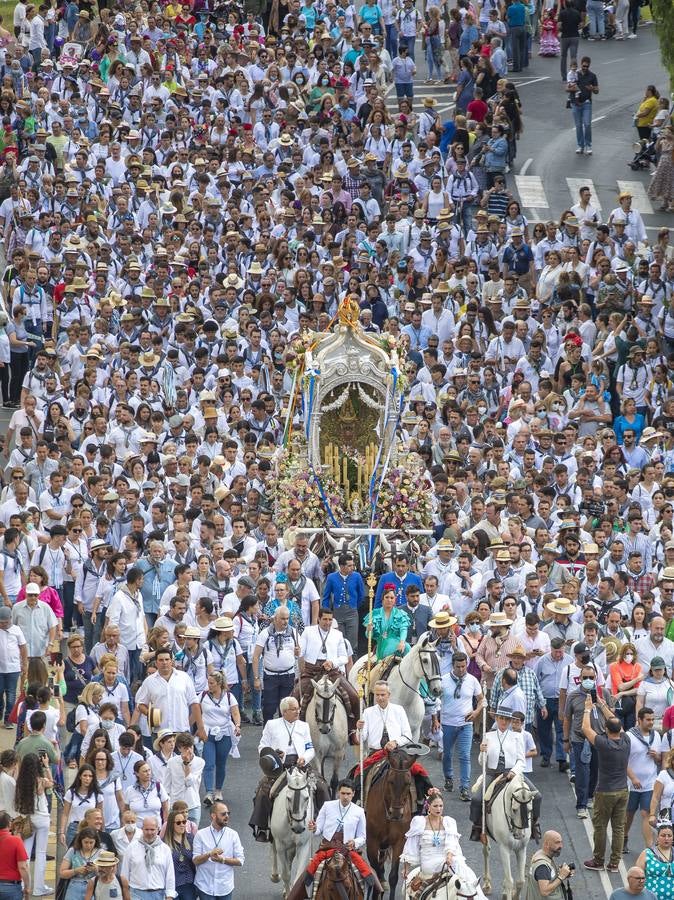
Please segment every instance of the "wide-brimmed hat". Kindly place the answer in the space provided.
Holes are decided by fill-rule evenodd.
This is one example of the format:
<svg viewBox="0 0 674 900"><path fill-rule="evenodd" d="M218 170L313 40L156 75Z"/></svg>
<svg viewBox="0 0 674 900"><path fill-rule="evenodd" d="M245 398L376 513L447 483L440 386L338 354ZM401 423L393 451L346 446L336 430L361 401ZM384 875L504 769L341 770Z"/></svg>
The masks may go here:
<svg viewBox="0 0 674 900"><path fill-rule="evenodd" d="M211 629L215 631L222 632L230 630L233 630L234 627L232 619L226 616L216 619L211 625Z"/></svg>
<svg viewBox="0 0 674 900"><path fill-rule="evenodd" d="M115 853L107 850L101 850L96 858L95 863L97 868L112 866L116 865L119 861L119 860Z"/></svg>
<svg viewBox="0 0 674 900"><path fill-rule="evenodd" d="M438 628L451 627L457 622L457 618L444 610L437 613L429 622L429 628Z"/></svg>
<svg viewBox="0 0 674 900"><path fill-rule="evenodd" d="M560 597L546 604L546 609L553 614L567 615L571 615L576 611L577 607L565 598Z"/></svg>
<svg viewBox="0 0 674 900"><path fill-rule="evenodd" d="M162 710L158 707L151 704L148 707L147 719L149 727L152 731L156 731L160 727L162 719Z"/></svg>
<svg viewBox="0 0 674 900"><path fill-rule="evenodd" d="M184 637L186 638L201 639L201 633L200 629L194 626L188 626L184 632Z"/></svg>
<svg viewBox="0 0 674 900"><path fill-rule="evenodd" d="M153 749L158 752L160 748L162 742L169 737L172 737L176 735L176 732L172 729L161 729L158 733L153 743Z"/></svg>
<svg viewBox="0 0 674 900"><path fill-rule="evenodd" d="M509 619L504 612L492 612L486 623L488 627L510 627L514 624L512 620Z"/></svg>
<svg viewBox="0 0 674 900"><path fill-rule="evenodd" d="M520 656L521 657L526 658L527 653L523 645L518 643L507 655L510 657Z"/></svg>

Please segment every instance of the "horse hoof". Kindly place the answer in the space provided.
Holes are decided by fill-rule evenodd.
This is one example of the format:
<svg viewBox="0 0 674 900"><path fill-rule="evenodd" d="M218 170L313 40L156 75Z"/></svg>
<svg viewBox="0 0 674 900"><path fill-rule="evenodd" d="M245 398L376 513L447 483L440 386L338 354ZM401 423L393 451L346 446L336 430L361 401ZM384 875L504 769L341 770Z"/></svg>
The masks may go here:
<svg viewBox="0 0 674 900"><path fill-rule="evenodd" d="M489 881L485 881L482 886L483 893L486 895L490 895L492 890L491 882Z"/></svg>
<svg viewBox="0 0 674 900"><path fill-rule="evenodd" d="M279 883L281 879L279 875L274 873L272 873L270 877L271 882L274 883Z"/></svg>

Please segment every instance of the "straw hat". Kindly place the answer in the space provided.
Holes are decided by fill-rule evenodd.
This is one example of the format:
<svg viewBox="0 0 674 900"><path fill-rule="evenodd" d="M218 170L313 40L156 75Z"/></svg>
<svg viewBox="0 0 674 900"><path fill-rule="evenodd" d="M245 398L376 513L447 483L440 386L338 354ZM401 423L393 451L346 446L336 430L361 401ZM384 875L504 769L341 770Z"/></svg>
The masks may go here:
<svg viewBox="0 0 674 900"><path fill-rule="evenodd" d="M223 632L235 629L234 628L232 619L226 616L217 618L211 625L211 627L214 631Z"/></svg>
<svg viewBox="0 0 674 900"><path fill-rule="evenodd" d="M160 727L162 718L162 712L160 708L150 704L148 707L148 712L147 716L148 724L151 730L156 730Z"/></svg>
<svg viewBox="0 0 674 900"><path fill-rule="evenodd" d="M560 597L546 604L546 608L550 613L570 616L576 611L577 607L565 598Z"/></svg>
<svg viewBox="0 0 674 900"><path fill-rule="evenodd" d="M107 867L111 867L117 864L119 861L118 857L113 852L106 850L101 850L95 860L96 868Z"/></svg>
<svg viewBox="0 0 674 900"><path fill-rule="evenodd" d="M161 729L158 733L153 743L153 749L158 752L160 749L162 742L169 737L172 737L176 735L175 731L171 729Z"/></svg>
<svg viewBox="0 0 674 900"><path fill-rule="evenodd" d="M443 610L437 613L429 622L429 628L440 628L451 627L456 624L457 618L451 615L446 611Z"/></svg>
<svg viewBox="0 0 674 900"><path fill-rule="evenodd" d="M514 624L512 620L508 619L504 612L493 612L486 623L488 627L510 627Z"/></svg>

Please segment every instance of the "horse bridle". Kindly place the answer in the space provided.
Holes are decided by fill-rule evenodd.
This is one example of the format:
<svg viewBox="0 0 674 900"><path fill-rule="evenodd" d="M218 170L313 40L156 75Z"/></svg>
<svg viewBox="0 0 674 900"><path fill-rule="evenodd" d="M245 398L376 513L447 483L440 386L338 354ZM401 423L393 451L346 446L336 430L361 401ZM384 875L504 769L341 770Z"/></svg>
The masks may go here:
<svg viewBox="0 0 674 900"><path fill-rule="evenodd" d="M504 811L507 823L510 831L519 830L525 830L529 824L529 815L528 806L532 799L533 795L529 788L525 784L514 789L511 796L513 801L518 805L521 820L521 824L515 823L515 816L510 818L504 801ZM517 795L524 791L528 795L526 800Z"/></svg>
<svg viewBox="0 0 674 900"><path fill-rule="evenodd" d="M286 785L288 791L292 793L292 802L290 802L290 797L286 797L286 812L289 823L291 827L295 824L304 826L304 819L306 816L306 810L304 818L300 818L295 814L299 812L300 796L302 792L307 791L309 800L311 796L311 790L307 781L300 787L294 787L289 784Z"/></svg>
<svg viewBox="0 0 674 900"><path fill-rule="evenodd" d="M419 648L419 658L424 679L428 684L433 679L441 678L440 673L439 662L435 650L430 650L426 648L423 649ZM398 668L398 674L403 684L412 692L421 695L419 690L406 682L399 667ZM431 661L431 674L427 672L425 661L425 656L429 656Z"/></svg>
<svg viewBox="0 0 674 900"><path fill-rule="evenodd" d="M320 703L316 702L315 707L316 724L318 725L320 731L320 726L327 726L329 730L333 724L337 705L335 695L328 696L324 696L316 689L315 694Z"/></svg>
<svg viewBox="0 0 674 900"><path fill-rule="evenodd" d="M390 821L400 821L393 814L395 811L400 810L401 814L400 818L402 818L402 812L404 808L406 791L400 792L400 796L403 801L400 806L393 806L389 808L384 800L384 807L387 819ZM389 757L389 771L386 775L387 781L391 775L395 776L400 775L405 776L409 774L411 784L411 776L409 768L399 768L392 765ZM401 750L405 750L402 746Z"/></svg>

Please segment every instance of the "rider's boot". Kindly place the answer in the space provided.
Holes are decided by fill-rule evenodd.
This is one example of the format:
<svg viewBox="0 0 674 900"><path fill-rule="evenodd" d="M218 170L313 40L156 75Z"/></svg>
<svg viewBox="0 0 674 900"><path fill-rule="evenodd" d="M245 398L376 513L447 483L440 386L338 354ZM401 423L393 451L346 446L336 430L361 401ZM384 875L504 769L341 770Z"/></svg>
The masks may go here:
<svg viewBox="0 0 674 900"><path fill-rule="evenodd" d="M473 823L471 828L470 841L477 842L481 841L482 828L480 824Z"/></svg>

